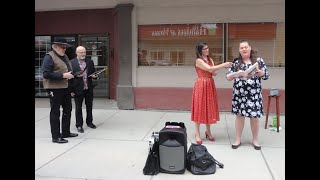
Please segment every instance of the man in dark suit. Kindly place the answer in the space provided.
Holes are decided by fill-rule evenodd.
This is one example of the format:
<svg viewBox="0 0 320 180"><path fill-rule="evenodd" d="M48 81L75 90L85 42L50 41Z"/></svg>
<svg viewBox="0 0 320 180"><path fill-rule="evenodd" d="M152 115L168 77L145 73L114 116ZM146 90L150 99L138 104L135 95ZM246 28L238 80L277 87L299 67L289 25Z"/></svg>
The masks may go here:
<svg viewBox="0 0 320 180"><path fill-rule="evenodd" d="M86 58L86 49L82 46L78 46L76 49L76 53L77 57L71 60L72 70L73 68L73 75L76 77L72 81L72 89L71 87L72 93L70 94L74 97L75 103L75 109L76 125L78 132L82 133L84 132L83 127L83 121L82 106L83 100L85 100L86 110L86 123L88 127L95 129L97 127L93 123L92 109L93 103L93 91L92 78L97 78L97 75L91 75L95 72L93 60Z"/></svg>

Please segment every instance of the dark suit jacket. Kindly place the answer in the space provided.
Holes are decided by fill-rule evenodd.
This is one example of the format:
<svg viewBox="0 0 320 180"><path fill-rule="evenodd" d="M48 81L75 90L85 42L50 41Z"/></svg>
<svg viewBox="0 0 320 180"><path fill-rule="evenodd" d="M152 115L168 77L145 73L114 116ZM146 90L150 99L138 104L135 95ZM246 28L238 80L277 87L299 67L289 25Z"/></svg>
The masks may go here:
<svg viewBox="0 0 320 180"><path fill-rule="evenodd" d="M72 79L71 86L71 91L75 93L75 95L81 95L83 92L84 84L83 79L82 77L78 77L74 76L76 77ZM85 60L87 68L86 67L87 75L88 76L95 72L94 64L92 60L86 58ZM71 60L71 62L73 73L74 75L82 71L81 70L81 69L77 58L75 58ZM93 89L92 83L92 79L91 77L87 77L88 89L90 91L94 90Z"/></svg>

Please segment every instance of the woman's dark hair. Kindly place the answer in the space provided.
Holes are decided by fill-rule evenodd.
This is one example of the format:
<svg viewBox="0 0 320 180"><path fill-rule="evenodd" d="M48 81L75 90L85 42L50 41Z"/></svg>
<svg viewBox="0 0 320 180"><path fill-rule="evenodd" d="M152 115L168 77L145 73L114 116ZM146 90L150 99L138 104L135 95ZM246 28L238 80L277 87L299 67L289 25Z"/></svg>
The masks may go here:
<svg viewBox="0 0 320 180"><path fill-rule="evenodd" d="M196 49L195 47L196 51L196 56L197 58L201 58L202 60L202 51L203 47L208 46L206 42L202 41L198 42L196 45ZM194 65L196 65L196 62L194 62ZM208 60L210 58L208 55Z"/></svg>
<svg viewBox="0 0 320 180"><path fill-rule="evenodd" d="M201 58L202 56L202 50L204 46L207 46L207 43L202 41L200 43L199 41L196 45L196 56L197 58Z"/></svg>
<svg viewBox="0 0 320 180"><path fill-rule="evenodd" d="M253 64L257 61L256 52L256 51L251 48L250 55L250 59L252 64ZM237 72L240 68L241 64L245 63L243 61L243 59L239 51L239 56L233 60L236 61L234 60L239 60L239 63L237 67L235 68ZM248 43L249 47L250 45L247 40L241 40L239 44L244 43Z"/></svg>

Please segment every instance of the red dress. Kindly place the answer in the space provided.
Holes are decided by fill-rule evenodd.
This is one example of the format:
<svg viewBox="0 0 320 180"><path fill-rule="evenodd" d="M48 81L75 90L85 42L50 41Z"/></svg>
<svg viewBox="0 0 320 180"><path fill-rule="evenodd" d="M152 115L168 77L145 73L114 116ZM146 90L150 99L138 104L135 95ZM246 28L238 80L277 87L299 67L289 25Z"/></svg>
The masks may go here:
<svg viewBox="0 0 320 180"><path fill-rule="evenodd" d="M217 97L215 83L214 84L214 79L212 77L212 73L201 69L197 67L195 67L198 76L195 82L193 90L192 99L191 116L191 120L197 123L204 124L213 124L219 121L219 113ZM212 65L211 61L208 61L207 65L212 66Z"/></svg>

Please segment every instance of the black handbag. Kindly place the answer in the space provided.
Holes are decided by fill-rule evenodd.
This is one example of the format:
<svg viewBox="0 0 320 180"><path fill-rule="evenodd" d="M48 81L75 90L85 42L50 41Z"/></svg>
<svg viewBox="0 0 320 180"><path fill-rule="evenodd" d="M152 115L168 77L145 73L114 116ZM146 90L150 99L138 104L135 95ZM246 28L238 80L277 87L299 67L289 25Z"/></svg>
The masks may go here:
<svg viewBox="0 0 320 180"><path fill-rule="evenodd" d="M156 140L153 145L151 150L149 151L145 165L143 169L143 174L146 175L154 175L158 174L160 169L159 154L159 141Z"/></svg>
<svg viewBox="0 0 320 180"><path fill-rule="evenodd" d="M208 152L206 147L202 145L198 144L191 144L187 154L187 170L196 175L201 175L214 174L216 171L216 165L217 165L221 168L225 167L224 166L223 164L214 159L212 155Z"/></svg>

